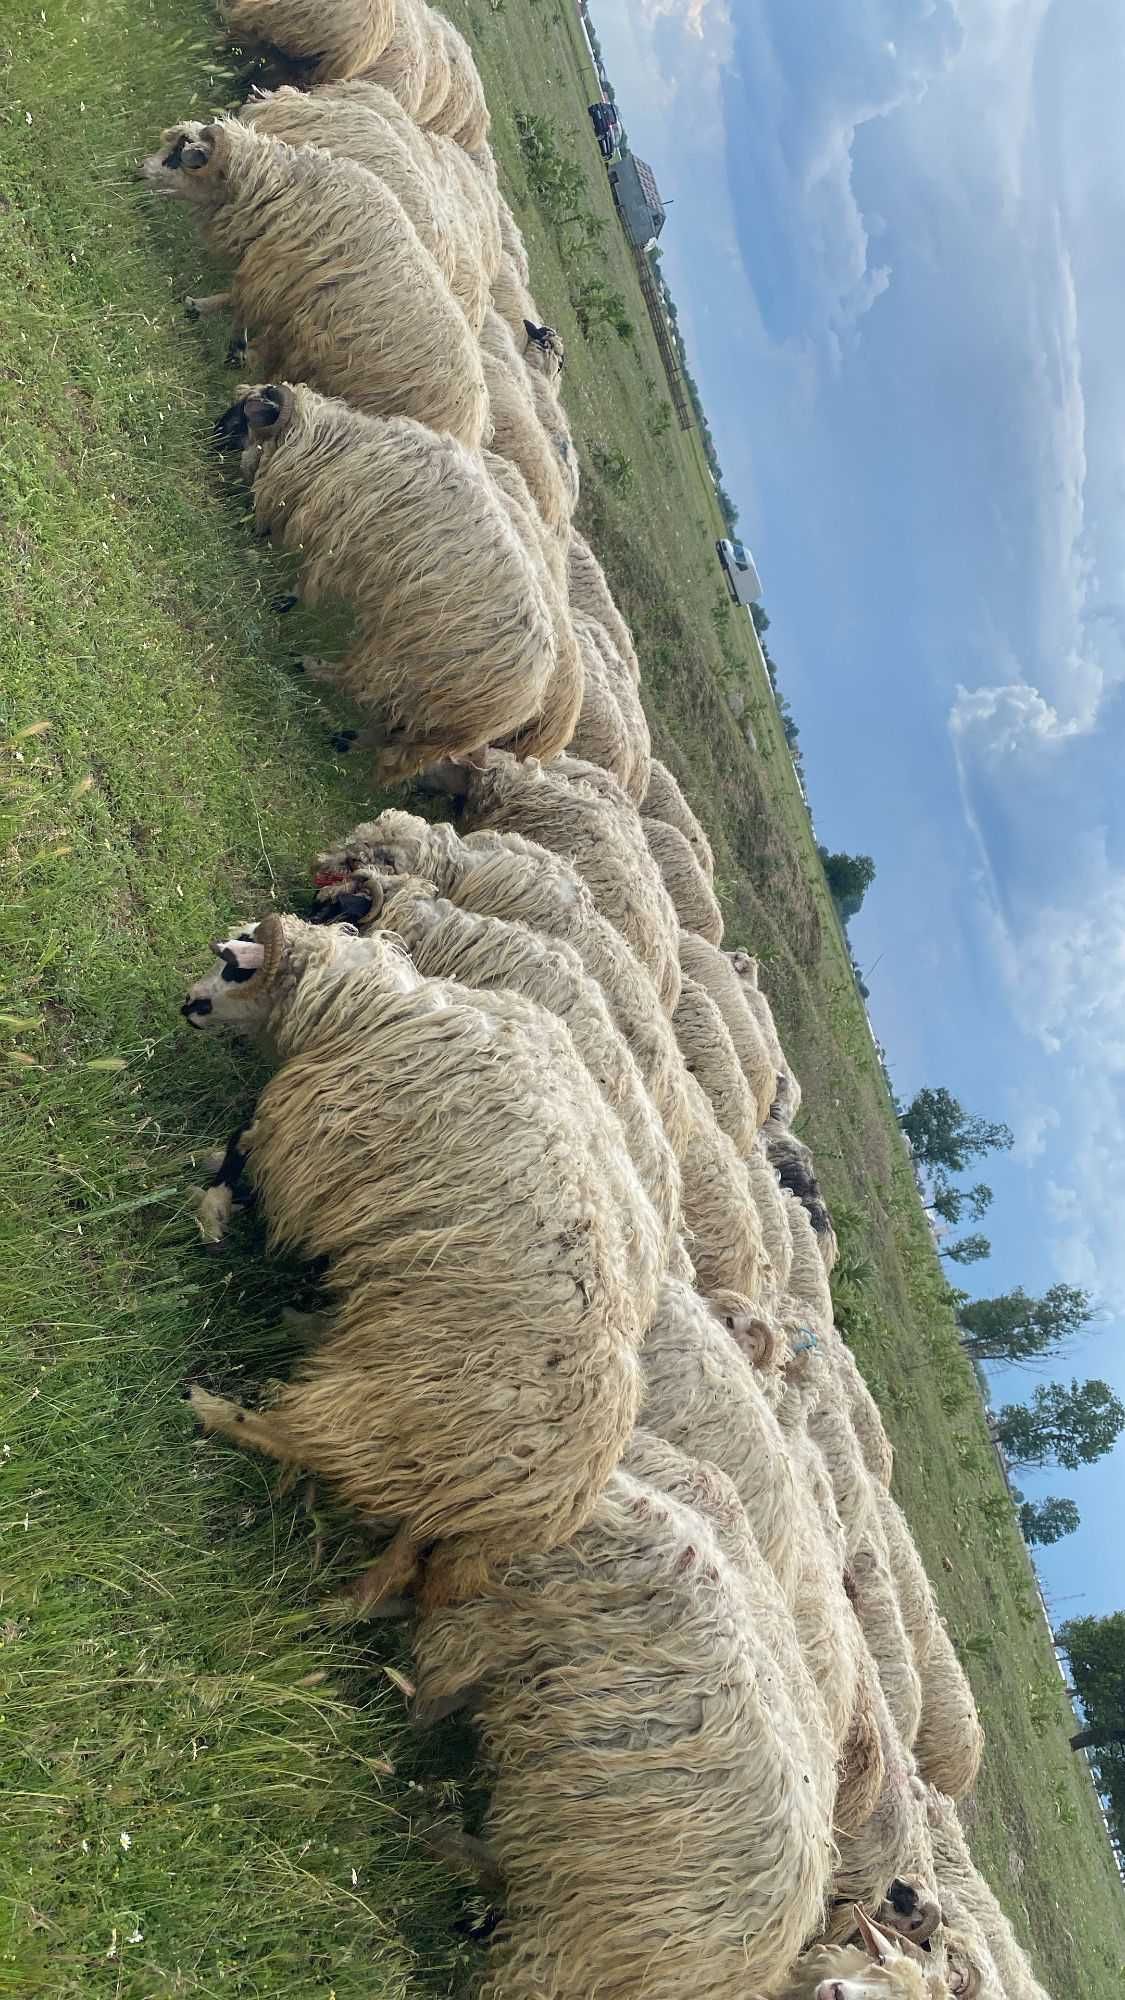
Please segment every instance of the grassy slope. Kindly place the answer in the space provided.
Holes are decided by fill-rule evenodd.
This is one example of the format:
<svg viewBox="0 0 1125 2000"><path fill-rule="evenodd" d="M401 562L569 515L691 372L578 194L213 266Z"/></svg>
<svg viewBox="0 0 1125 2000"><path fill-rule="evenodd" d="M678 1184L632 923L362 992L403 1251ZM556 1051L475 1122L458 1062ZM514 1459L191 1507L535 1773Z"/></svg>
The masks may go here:
<svg viewBox="0 0 1125 2000"><path fill-rule="evenodd" d="M258 1380L287 1362L273 1325L286 1282L235 1240L229 1259L205 1260L184 1207L196 1147L221 1137L252 1098L251 1078L221 1049L185 1044L173 1010L206 939L231 919L301 893L308 852L370 805L362 775L326 755L324 714L283 664L303 634L278 631L264 606L279 573L247 533L200 446L204 423L228 398L219 335L182 327L176 300L206 275L181 217L152 210L128 174L161 123L226 95L209 77L209 11L108 0L95 12L8 0L0 142L0 534L10 597L0 741L43 719L53 726L1 751L5 812L0 1061L3 1620L0 1990L58 1994L378 1995L445 1988L460 1975L447 1924L463 1899L402 1842L401 1777L411 1769L389 1641L356 1658L304 1625L325 1580L313 1578L309 1526L249 1460L193 1444L175 1396L185 1374ZM511 0L502 14L452 8L477 41L542 305L570 337L567 397L580 444L620 445L635 466L630 496L586 480L586 519L642 640L657 733L714 831L731 936L756 948L809 1097L807 1125L834 1201L857 1214L871 1269L853 1268L845 1302L896 1429L902 1495L931 1562L951 1549L956 1571L936 1576L986 1710L992 1744L974 1837L1016 1919L1027 1901L1052 1983L1108 1996L1125 1949L1121 1897L1093 1828L1090 1794L1060 1743L1064 1721L1041 1628L1023 1623L1019 1542L987 1516L997 1491L972 1390L932 1300L935 1270L746 619L716 635L715 511L694 439L647 430L664 389L638 300L638 357L618 343L586 352L569 317L556 242L522 192L510 112L548 109L588 158L593 203L608 204L584 108L591 88L570 16ZM750 755L726 705L731 685L747 693L760 755ZM1047 1922L1055 1900L1084 1919L1071 1946ZM622 290L634 297L625 250L612 248Z"/></svg>

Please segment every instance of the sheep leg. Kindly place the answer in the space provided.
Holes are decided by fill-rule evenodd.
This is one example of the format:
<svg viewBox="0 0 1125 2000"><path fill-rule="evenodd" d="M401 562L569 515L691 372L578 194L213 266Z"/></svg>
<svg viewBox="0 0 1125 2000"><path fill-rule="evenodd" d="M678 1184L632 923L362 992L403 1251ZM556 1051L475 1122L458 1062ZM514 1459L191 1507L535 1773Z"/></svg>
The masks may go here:
<svg viewBox="0 0 1125 2000"><path fill-rule="evenodd" d="M424 1806L411 1828L414 1839L434 1857L475 1878L483 1888L494 1894L503 1894L505 1887L504 1878L494 1855L487 1843L465 1832L463 1828L437 1818L434 1809Z"/></svg>
<svg viewBox="0 0 1125 2000"><path fill-rule="evenodd" d="M205 1433L222 1435L243 1447L256 1450L288 1464L300 1463L302 1453L284 1422L273 1413L249 1411L226 1399L217 1397L194 1385L185 1393L197 1420Z"/></svg>
<svg viewBox="0 0 1125 2000"><path fill-rule="evenodd" d="M246 1129L239 1127L232 1135L207 1188L200 1196L196 1208L197 1219L205 1244L216 1249L223 1241L234 1204L243 1205L253 1200L253 1190L243 1182L248 1158L243 1145Z"/></svg>
<svg viewBox="0 0 1125 2000"><path fill-rule="evenodd" d="M405 1527L400 1529L384 1552L377 1560L362 1571L351 1587L348 1598L352 1618L360 1623L378 1613L381 1602L390 1597L401 1597L413 1584L418 1572L421 1546L411 1531Z"/></svg>
<svg viewBox="0 0 1125 2000"><path fill-rule="evenodd" d="M211 295L186 295L184 301L185 311L188 317L193 320L212 316L228 308L231 304L232 294L229 290Z"/></svg>
<svg viewBox="0 0 1125 2000"><path fill-rule="evenodd" d="M225 365L232 369L242 369L246 362L249 349L249 329L244 325L230 340L225 358ZM252 367L248 372L256 372Z"/></svg>

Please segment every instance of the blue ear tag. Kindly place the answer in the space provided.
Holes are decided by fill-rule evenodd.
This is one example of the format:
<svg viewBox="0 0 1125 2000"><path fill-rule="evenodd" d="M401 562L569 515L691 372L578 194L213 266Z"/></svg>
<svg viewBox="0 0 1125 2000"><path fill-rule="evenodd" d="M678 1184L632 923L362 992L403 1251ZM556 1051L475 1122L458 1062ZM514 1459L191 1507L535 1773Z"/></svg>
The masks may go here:
<svg viewBox="0 0 1125 2000"><path fill-rule="evenodd" d="M800 1354L814 1348L818 1345L817 1338L814 1332L808 1328L802 1328L803 1339L794 1345L792 1352L794 1358Z"/></svg>

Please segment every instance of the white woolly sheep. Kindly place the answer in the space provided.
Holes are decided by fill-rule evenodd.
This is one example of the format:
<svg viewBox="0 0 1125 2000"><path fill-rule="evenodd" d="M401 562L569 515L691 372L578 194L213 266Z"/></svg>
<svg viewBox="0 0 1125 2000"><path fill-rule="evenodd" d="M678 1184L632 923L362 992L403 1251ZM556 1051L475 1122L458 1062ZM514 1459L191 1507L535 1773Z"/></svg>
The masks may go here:
<svg viewBox="0 0 1125 2000"><path fill-rule="evenodd" d="M726 955L697 933L682 928L679 941L680 969L706 990L718 1008L731 1039L739 1062L756 1102L756 1126L764 1125L776 1096L777 1074L755 1016L746 1002L741 985Z"/></svg>
<svg viewBox="0 0 1125 2000"><path fill-rule="evenodd" d="M393 32L379 55L364 65L360 75L390 92L409 115L417 121L427 85L428 54L430 38L421 10L414 0L395 0Z"/></svg>
<svg viewBox="0 0 1125 2000"><path fill-rule="evenodd" d="M503 253L512 266L521 284L525 287L530 286L530 266L522 233L510 206L500 191L493 171L493 179L497 189L498 207Z"/></svg>
<svg viewBox="0 0 1125 2000"><path fill-rule="evenodd" d="M854 1355L843 1340L834 1332L828 1337L833 1367L842 1385L854 1429L869 1473L878 1486L886 1490L890 1487L894 1461L893 1448L884 1426L879 1408L864 1379Z"/></svg>
<svg viewBox="0 0 1125 2000"><path fill-rule="evenodd" d="M958 1928L982 1933L1006 2000L1049 2000L989 1883L974 1864L954 1803L932 1786L926 1790L926 1808L938 1887L944 1908Z"/></svg>
<svg viewBox="0 0 1125 2000"><path fill-rule="evenodd" d="M475 331L479 333L488 303L488 281L482 269L480 228L459 197L448 189L424 138L388 91L366 81L351 81L304 93L288 87L248 102L239 115L242 122L290 146L318 146L335 157L351 160L375 175L395 194Z"/></svg>
<svg viewBox="0 0 1125 2000"><path fill-rule="evenodd" d="M659 820L642 816L642 828L650 850L658 864L666 889L676 911L680 926L707 939L716 947L721 944L723 929L722 913L712 887L699 865L689 842L679 829Z"/></svg>
<svg viewBox="0 0 1125 2000"><path fill-rule="evenodd" d="M549 940L525 925L460 909L419 878L390 878L377 920L380 929L400 939L423 977L456 981L480 991L499 989L515 992L550 1011L566 1024L580 1056L605 1101L620 1120L634 1165L660 1222L662 1260L669 1256L681 1226L679 1169L660 1120L630 1052L613 1022L599 986L588 976L576 951L562 940Z"/></svg>
<svg viewBox="0 0 1125 2000"><path fill-rule="evenodd" d="M397 0L321 0L314 6L307 0L224 0L223 12L230 36L269 51L281 51L309 81L330 81L351 77L378 60L393 35Z"/></svg>
<svg viewBox="0 0 1125 2000"><path fill-rule="evenodd" d="M481 328L481 358L488 394L492 432L492 450L517 465L544 523L558 537L568 528L570 516L570 494L559 455L541 424L532 395L528 373L506 324L491 308L485 314ZM560 541L558 563L559 583L564 584L565 549Z"/></svg>
<svg viewBox="0 0 1125 2000"><path fill-rule="evenodd" d="M623 1449L637 1410L639 1379L636 1351L654 1305L660 1261L660 1229L630 1161L619 1122L603 1103L562 1022L520 997L421 978L394 940L272 916L216 948L220 969L192 988L182 1011L194 1027L263 1035L281 1060L236 1148L258 1194L271 1248L326 1259L334 1304L326 1330L272 1409L256 1415L195 1388L191 1399L203 1427L326 1478L363 1517L402 1522L393 1545L360 1588L361 1602L410 1581L423 1545L455 1538L466 1570L522 1549L550 1549L587 1519ZM204 1211L213 1222L228 1206L230 1173L221 1169Z"/></svg>
<svg viewBox="0 0 1125 2000"><path fill-rule="evenodd" d="M833 1319L833 1305L828 1276L819 1248L819 1241L805 1206L783 1186L781 1195L791 1246L788 1291L799 1301L818 1326L830 1329Z"/></svg>
<svg viewBox="0 0 1125 2000"><path fill-rule="evenodd" d="M740 1158L747 1160L753 1152L758 1123L755 1099L733 1045L721 1013L708 992L685 972L681 977L680 994L672 1016L675 1033L688 1070L695 1077L707 1095L720 1128L727 1134Z"/></svg>
<svg viewBox="0 0 1125 2000"><path fill-rule="evenodd" d="M876 1923L857 1905L851 1913L860 1941L852 1945L818 1946L801 1958L777 1995L775 2000L947 2000L947 1989L940 1971L924 1963L921 1954L914 1956L908 1943L891 1929Z"/></svg>
<svg viewBox="0 0 1125 2000"><path fill-rule="evenodd" d="M732 967L742 983L746 1000L756 1017L780 1080L773 1115L782 1123L792 1124L800 1107L801 1097L800 1086L784 1054L769 1003L759 984L757 960L741 949L728 953Z"/></svg>
<svg viewBox="0 0 1125 2000"><path fill-rule="evenodd" d="M665 764L655 759L651 762L649 783L642 806L642 813L647 817L657 819L678 828L688 841L699 865L709 882L714 880L714 857L708 838L675 777Z"/></svg>
<svg viewBox="0 0 1125 2000"><path fill-rule="evenodd" d="M233 117L209 125L187 124L169 129L142 171L156 191L188 201L196 208L212 246L236 265L229 294L194 303L201 311L229 301L239 323L253 329L258 372L305 381L327 395L339 395L368 416L404 415L473 447L487 440L488 402L478 345L468 321L394 192L365 168L311 146L294 148Z"/></svg>
<svg viewBox="0 0 1125 2000"><path fill-rule="evenodd" d="M585 668L583 706L569 750L572 755L610 773L636 805L646 787L650 753L650 735L638 691L624 667L606 627L576 611L572 620L583 654Z"/></svg>
<svg viewBox="0 0 1125 2000"><path fill-rule="evenodd" d="M811 1783L804 1735L783 1678L749 1611L754 1586L727 1561L705 1520L644 1482L618 1471L588 1525L551 1556L516 1559L476 1601L422 1618L414 1635L420 1713L442 1713L468 1694L494 1777L485 1834L506 1885L504 1918L490 1948L483 1991L492 2000L533 1993L545 2000L592 1993L669 2000L689 1989L702 2000L738 2000L774 1989L818 1924L832 1853L827 1822Z"/></svg>
<svg viewBox="0 0 1125 2000"><path fill-rule="evenodd" d="M825 1934L828 1942L843 1943L852 1934L855 1903L878 1912L880 1918L919 1945L932 1936L941 1922L941 1910L934 1888L934 1861L926 1816L925 1789L918 1779L910 1753L902 1744L877 1680L872 1689L883 1749L884 1779L875 1810L856 1833L837 1833L839 1857L833 1883L833 1907Z"/></svg>
<svg viewBox="0 0 1125 2000"><path fill-rule="evenodd" d="M249 392L219 422L220 443L246 447L258 527L302 555L301 592L309 604L330 597L348 602L355 614L356 640L342 663L305 665L368 711L385 775L406 775L440 755L464 755L517 730L547 753L569 735L581 693L560 674L559 631L523 533L518 532L506 497L479 458L408 419L374 420L300 386L274 385Z"/></svg>
<svg viewBox="0 0 1125 2000"><path fill-rule="evenodd" d="M682 1180L682 1203L690 1253L700 1290L708 1295L729 1291L754 1300L769 1279L770 1271L746 1164L717 1122L710 1101L695 1078L684 1071L683 1086L691 1112L690 1132L679 1152Z"/></svg>
<svg viewBox="0 0 1125 2000"><path fill-rule="evenodd" d="M486 146L491 121L480 76L467 41L447 18L433 9L427 9L431 32L441 37L448 74L447 86L439 109L429 117L419 120L430 130L447 136L465 150L477 150Z"/></svg>
<svg viewBox="0 0 1125 2000"><path fill-rule="evenodd" d="M889 1492L877 1491L876 1498L892 1576L922 1688L921 1714L913 1748L922 1778L953 1798L963 1797L975 1783L983 1751L983 1732L972 1691L939 1611L933 1589L903 1514Z"/></svg>
<svg viewBox="0 0 1125 2000"><path fill-rule="evenodd" d="M752 1339L753 1309L725 1313L726 1328L691 1286L665 1278L642 1353L644 1425L683 1450L715 1464L733 1481L758 1547L773 1572L791 1610L802 1653L823 1702L833 1753L841 1758L842 1824L851 1826L858 1799L861 1821L870 1811L871 1736L856 1713L863 1703L865 1647L843 1588L840 1563L810 1504L785 1440L745 1352ZM876 1771L875 1790L881 1782L881 1763Z"/></svg>
<svg viewBox="0 0 1125 2000"><path fill-rule="evenodd" d="M880 1682L902 1743L909 1750L917 1737L922 1705L921 1683L901 1611L881 1526L876 1521L862 1536L850 1554L850 1594L862 1630L878 1667Z"/></svg>
<svg viewBox="0 0 1125 2000"><path fill-rule="evenodd" d="M792 1238L780 1183L766 1157L763 1140L759 1137L747 1160L747 1168L764 1244L772 1268L775 1284L779 1292L787 1292L792 1260Z"/></svg>
<svg viewBox="0 0 1125 2000"><path fill-rule="evenodd" d="M579 760L562 755L547 765L530 757L521 762L500 752L490 752L472 769L454 775L464 786L464 812L467 825L516 832L569 859L589 886L599 909L616 925L651 974L661 1002L672 1010L679 995L678 922L658 869L648 852L636 807L607 774Z"/></svg>
<svg viewBox="0 0 1125 2000"><path fill-rule="evenodd" d="M574 945L589 975L597 981L662 1118L674 1151L681 1156L695 1132L695 1104L684 1092L684 1068L668 1016L659 1004L651 979L618 930L598 910L588 887L569 862L518 835L479 831L462 836L452 826L391 809L353 831L342 845L319 855L316 866L318 896L325 915L340 915L360 923L370 920L374 886L369 877L422 876L459 907L518 922Z"/></svg>
<svg viewBox="0 0 1125 2000"><path fill-rule="evenodd" d="M531 365L531 347L524 354L533 401L540 421L559 459L564 483L568 495L571 517L577 509L580 497L580 467L578 453L565 411L550 381L540 368Z"/></svg>
<svg viewBox="0 0 1125 2000"><path fill-rule="evenodd" d="M641 678L638 658L630 629L618 609L599 561L585 539L572 526L568 547L568 575L572 607L598 620L606 627L632 679L638 684Z"/></svg>

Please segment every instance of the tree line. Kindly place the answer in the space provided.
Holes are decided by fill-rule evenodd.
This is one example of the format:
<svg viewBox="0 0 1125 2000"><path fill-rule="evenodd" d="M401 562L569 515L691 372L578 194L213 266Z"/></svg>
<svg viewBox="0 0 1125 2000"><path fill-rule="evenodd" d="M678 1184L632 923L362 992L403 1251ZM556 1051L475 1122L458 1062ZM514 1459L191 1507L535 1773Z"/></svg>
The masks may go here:
<svg viewBox="0 0 1125 2000"><path fill-rule="evenodd" d="M1043 1469L1055 1466L1071 1470L1105 1456L1125 1429L1125 1406L1104 1380L1054 1381L1037 1386L1028 1402L1004 1404L991 1420L992 1433L1013 1468ZM973 1362L1036 1368L1061 1357L1070 1343L1097 1320L1093 1296L1082 1287L1058 1282L1036 1298L1020 1286L1004 1294L976 1299L952 1285L948 1288L963 1347ZM986 1154L1010 1149L1014 1136L1005 1124L968 1114L948 1089L925 1087L897 1114L915 1162L931 1178L926 1208L954 1227L965 1221L980 1221L992 1203L993 1191L983 1180L966 1187L951 1179ZM1017 1494L1020 1528L1030 1545L1050 1545L1077 1528L1081 1519L1074 1501L1056 1496L1034 1503ZM986 1258L992 1248L986 1236L975 1231L950 1243L941 1253L951 1262L964 1265Z"/></svg>

